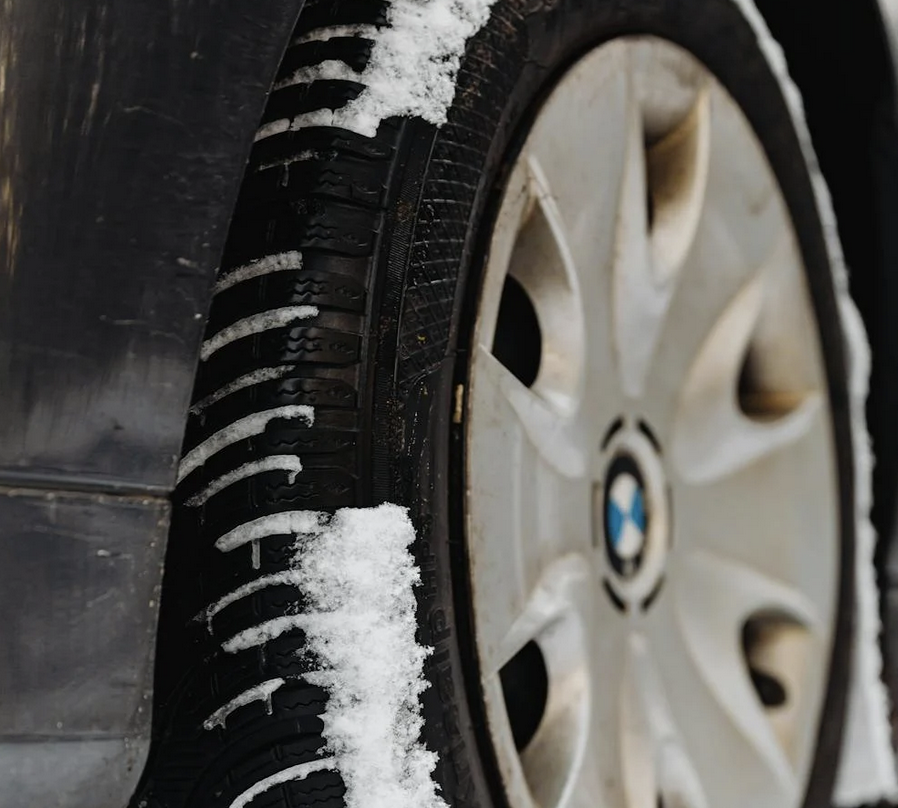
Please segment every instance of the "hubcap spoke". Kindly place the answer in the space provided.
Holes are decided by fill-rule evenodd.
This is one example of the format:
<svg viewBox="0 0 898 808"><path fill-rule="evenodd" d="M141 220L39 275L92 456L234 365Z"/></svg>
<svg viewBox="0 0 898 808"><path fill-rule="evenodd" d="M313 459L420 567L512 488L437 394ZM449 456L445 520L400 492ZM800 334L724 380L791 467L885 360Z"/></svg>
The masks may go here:
<svg viewBox="0 0 898 808"><path fill-rule="evenodd" d="M627 111L629 133L616 233L617 248L614 265L612 290L614 342L622 390L632 399L640 396L658 332L670 299L670 283L659 285L654 275L648 237L648 223L646 205L646 186L647 180L643 128L640 111L634 100Z"/></svg>
<svg viewBox="0 0 898 808"><path fill-rule="evenodd" d="M475 341L489 350L494 342L501 299L505 280L521 227L533 209L534 200L528 165L524 162L519 162L515 166L509 178L507 187L497 220L494 234L490 244L484 281L481 289L475 335Z"/></svg>
<svg viewBox="0 0 898 808"><path fill-rule="evenodd" d="M789 218L771 171L757 169L765 163L762 149L739 111L726 97L722 88L714 84L707 90L708 148L706 189L690 248L685 252L679 279L663 329L646 399L662 429L684 380L701 348L713 339L723 338L713 330L726 306L740 295L764 297L763 290L744 291L759 275L765 278L757 284L769 287L788 278L789 290L782 289L782 308L787 320L808 307L802 286L803 267ZM733 369L737 372L742 355L732 354ZM766 294L765 307L770 308L777 296ZM779 339L779 351L790 341Z"/></svg>
<svg viewBox="0 0 898 808"><path fill-rule="evenodd" d="M683 545L683 553L702 552L742 565L805 594L822 617L826 617L827 604L832 601L837 571L834 561L839 542L836 504L830 500L816 501L812 509L805 504L815 501L815 493L833 485L827 420L819 407L801 438L793 444L782 447L720 479L701 485L684 485L678 491L676 535Z"/></svg>
<svg viewBox="0 0 898 808"><path fill-rule="evenodd" d="M727 805L736 808L755 808L759 805L780 808L797 805L801 785L777 739L754 690L742 654L739 625L733 612L740 609L722 609L719 596L700 609L696 598L680 600L679 595L685 586L677 589L672 608L659 611L650 631L652 651L650 658L657 667L659 688L662 680L668 697L664 702L669 709L666 742L680 748L690 763L692 771L701 773L700 785L708 805ZM744 581L735 575L736 584L744 589ZM704 569L705 573L717 574L717 570Z"/></svg>
<svg viewBox="0 0 898 808"><path fill-rule="evenodd" d="M656 808L660 804L680 808L707 808L707 801L702 787L684 749L658 668L644 636L632 635L626 648L627 666L622 691L621 747L623 758L623 776L628 808Z"/></svg>
<svg viewBox="0 0 898 808"><path fill-rule="evenodd" d="M568 92L555 93L546 103L524 149L535 189L557 236L564 242L559 251L569 256L569 283L576 299L576 309L563 321L551 325L566 332L580 330L585 377L581 386L580 403L584 417L603 421L596 429L604 428L607 415L620 405L615 384L608 384L616 375L611 339L610 281L619 219L618 200L625 173L632 134L628 115L633 103L628 50L622 43L610 43L606 52L585 58L582 70L591 77ZM532 286L538 289L539 282L534 279Z"/></svg>
<svg viewBox="0 0 898 808"><path fill-rule="evenodd" d="M661 88L670 83L666 59L651 46L637 46L630 56L630 101L627 112L628 136L618 214L612 290L614 343L620 379L625 394L633 400L641 396L679 275L683 257L689 248L704 195L704 179L708 148L707 104L701 78L684 70L677 78L693 91L685 96L688 106L675 112L677 124L669 135L647 148L653 122L645 110L658 90L656 83L662 75ZM667 155L688 139L689 165L684 177L674 170L662 171ZM649 180L660 176L657 188ZM670 126L672 111L668 111L666 123ZM657 223L657 237L651 231ZM649 209L654 211L651 223Z"/></svg>
<svg viewBox="0 0 898 808"><path fill-rule="evenodd" d="M470 409L474 417L483 417L490 427L485 433L493 431L493 426L500 433L513 432L513 425L521 429L520 439L525 440L533 446L541 460L559 475L568 479L584 478L588 464L588 447L583 444L578 424L557 410L553 405L522 384L485 348L477 346L472 362L476 367L476 377L471 386ZM482 410L485 405L491 409Z"/></svg>
<svg viewBox="0 0 898 808"><path fill-rule="evenodd" d="M591 563L580 555L562 557L546 570L519 619L508 634L506 656L532 639L540 645L548 669L550 688L539 730L518 757L502 762L505 779L515 805L538 805L542 808L623 808L618 773L620 769L619 748L608 740L607 727L619 724L620 702L596 697L595 685L619 690L623 675L625 629L621 623L607 620L608 630L600 635L591 630L595 619L612 609L598 588ZM486 692L493 701L502 698L498 677L487 674ZM510 728L503 717L494 731L510 736Z"/></svg>
<svg viewBox="0 0 898 808"><path fill-rule="evenodd" d="M627 665L620 692L621 710L620 724L622 765L621 771L627 808L656 808L658 792L658 774L655 756L657 736L665 734L665 724L669 724L668 708L657 692L656 682L651 679L653 671L647 669L649 665L648 654L643 638L631 637L626 649Z"/></svg>
<svg viewBox="0 0 898 808"><path fill-rule="evenodd" d="M542 337L542 348L538 375L534 383L534 390L566 410L573 411L582 388L585 346L581 284L566 224L551 186L537 157L531 155L528 160L529 189L532 199L532 209L519 237L510 265L510 273L523 287L534 304Z"/></svg>
<svg viewBox="0 0 898 808"><path fill-rule="evenodd" d="M712 554L697 551L676 563L676 606L680 611L685 626L701 625L704 632L690 629L696 635L703 634L702 641L726 647L731 640L738 640L742 625L753 614L765 613L790 615L810 629L819 631L824 616L806 594L775 577L768 576L750 566ZM710 653L703 661L710 661L712 657Z"/></svg>
<svg viewBox="0 0 898 808"><path fill-rule="evenodd" d="M762 420L752 418L741 409L738 388L750 342L761 317L766 296L773 285L771 277L779 267L779 261L775 260L756 273L733 299L703 341L687 374L679 396L672 437L674 459L679 475L689 483L702 483L719 479L782 447L798 441L812 430L823 404L822 394L814 389L803 390L797 397L792 409L781 412L774 410L773 417Z"/></svg>
<svg viewBox="0 0 898 808"><path fill-rule="evenodd" d="M585 455L575 441L571 427L549 405L515 379L492 355L480 348L472 362L478 373L471 389L470 414L482 439L469 447L470 485L484 503L468 521L475 592L491 602L490 613L482 628L482 644L492 662L487 666L496 671L520 648L507 646L508 633L524 611L530 594L549 562L565 552L588 550L590 543L589 502L590 488L585 476Z"/></svg>

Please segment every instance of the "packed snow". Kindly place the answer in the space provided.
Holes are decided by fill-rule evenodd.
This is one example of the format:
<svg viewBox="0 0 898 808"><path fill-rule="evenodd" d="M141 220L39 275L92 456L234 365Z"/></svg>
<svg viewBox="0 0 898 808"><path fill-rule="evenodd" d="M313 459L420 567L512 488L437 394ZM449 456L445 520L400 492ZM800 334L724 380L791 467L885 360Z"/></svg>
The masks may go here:
<svg viewBox="0 0 898 808"><path fill-rule="evenodd" d="M270 536L310 534L317 533L327 521L326 515L318 512L308 511L290 511L262 516L237 526L220 537L216 542L216 549L222 552L230 552L244 545Z"/></svg>
<svg viewBox="0 0 898 808"><path fill-rule="evenodd" d="M204 729L210 730L220 727L224 728L228 716L236 710L247 705L257 701L263 701L266 705L266 710L270 715L272 711L271 702L273 693L285 684L285 680L281 678L274 678L247 690L242 693L211 714L204 723Z"/></svg>
<svg viewBox="0 0 898 808"><path fill-rule="evenodd" d="M304 69L299 77L303 81L333 78L349 78L364 85L362 93L343 108L335 110L322 109L266 124L258 131L257 140L283 132L310 126L338 126L369 137L374 136L381 121L394 116L418 117L438 126L444 123L455 92L455 80L468 39L486 23L494 0L394 0L387 13L387 25L380 29L357 31L358 26L349 27L351 34L370 35L374 42L370 59L365 69L359 75L326 61L313 70ZM305 36L305 41L326 39L337 34L329 28Z"/></svg>
<svg viewBox="0 0 898 808"><path fill-rule="evenodd" d="M227 653L235 653L261 646L294 629L307 629L310 622L308 614L292 614L271 619L241 631L229 639L222 643L222 649Z"/></svg>
<svg viewBox="0 0 898 808"><path fill-rule="evenodd" d="M428 685L422 669L430 650L417 643L415 586L421 581L410 547L416 536L405 508L387 504L375 508L343 509L332 515L300 511L262 517L229 532L215 546L226 553L273 535L295 535L295 554L291 569L257 578L226 595L198 615L212 631L212 620L223 608L266 587L285 584L296 587L306 602L303 614L286 614L241 631L221 643L226 654L261 646L290 630L301 628L306 636L306 653L313 669L303 678L326 689L329 696L323 718L327 760L294 768L254 786L233 804L242 806L267 789L326 767L339 771L346 786L346 808L447 808L431 776L438 759L420 740L423 724L419 696ZM228 717L239 708L262 700L270 711L272 695L285 684L283 679L271 679L240 694L210 715L204 725L209 730L224 726Z"/></svg>
<svg viewBox="0 0 898 808"><path fill-rule="evenodd" d="M269 790L285 783L304 779L313 773L324 770L332 769L334 761L330 758L326 758L296 765L289 767L270 776L257 781L253 786L242 793L232 802L230 808L246 808L259 796Z"/></svg>
<svg viewBox="0 0 898 808"><path fill-rule="evenodd" d="M203 342L200 357L202 361L207 361L214 353L227 345L244 338L268 330L286 326L301 320L318 316L318 307L308 305L300 305L263 311L240 320L224 328Z"/></svg>
<svg viewBox="0 0 898 808"><path fill-rule="evenodd" d="M246 280L275 272L297 270L301 269L303 265L301 252L295 251L288 251L262 257L240 266L235 267L221 274L214 287L214 294L217 294L233 286Z"/></svg>
<svg viewBox="0 0 898 808"><path fill-rule="evenodd" d="M220 612L228 606L246 597L270 587L283 585L299 587L302 581L300 573L294 570L287 570L259 577L233 590L220 598L207 607L195 619L205 621L210 632L212 631L212 620Z"/></svg>
<svg viewBox="0 0 898 808"><path fill-rule="evenodd" d="M287 483L293 484L298 474L304 468L298 456L285 454L266 457L260 460L248 462L228 472L213 479L197 494L186 500L186 504L191 507L198 507L203 505L213 496L238 481L263 473L273 471L286 471Z"/></svg>
<svg viewBox="0 0 898 808"><path fill-rule="evenodd" d="M209 458L223 449L239 441L264 432L269 422L276 419L290 420L297 419L310 426L314 423L314 409L307 405L287 405L251 414L239 419L218 431L184 455L179 467L178 484L191 473L205 464Z"/></svg>
<svg viewBox="0 0 898 808"><path fill-rule="evenodd" d="M190 409L191 414L195 415L235 392L268 381L282 378L295 368L290 365L283 365L269 368L261 368L243 375L224 385L212 393L193 404Z"/></svg>
<svg viewBox="0 0 898 808"><path fill-rule="evenodd" d="M321 670L307 678L329 690L329 703L323 716L325 737L346 785L347 808L447 808L431 776L438 756L424 747L419 738L423 725L418 697L428 685L423 675L424 661L430 651L416 642L416 603L413 589L421 578L409 549L415 534L406 510L392 504L370 509L343 509L314 533L299 538L295 563L303 578L302 590L310 602L305 627L308 647Z"/></svg>
<svg viewBox="0 0 898 808"><path fill-rule="evenodd" d="M330 80L359 81L361 74L342 61L336 60L325 60L314 66L308 66L300 68L290 75L276 83L273 89L277 90L296 85L309 83L318 80Z"/></svg>

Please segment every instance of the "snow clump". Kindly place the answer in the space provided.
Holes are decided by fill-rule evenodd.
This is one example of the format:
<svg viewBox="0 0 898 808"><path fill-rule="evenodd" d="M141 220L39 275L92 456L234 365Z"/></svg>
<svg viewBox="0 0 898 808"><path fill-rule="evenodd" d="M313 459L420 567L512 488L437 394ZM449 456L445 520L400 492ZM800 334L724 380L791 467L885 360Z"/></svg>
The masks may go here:
<svg viewBox="0 0 898 808"><path fill-rule="evenodd" d="M428 685L423 675L424 661L431 651L417 643L415 586L421 578L409 549L415 533L405 508L387 504L368 509L344 509L297 539L295 564L307 602L303 622L308 650L318 668L305 678L327 690L330 696L323 720L328 748L345 783L347 808L447 808L431 776L438 758L419 741L423 723L418 698Z"/></svg>

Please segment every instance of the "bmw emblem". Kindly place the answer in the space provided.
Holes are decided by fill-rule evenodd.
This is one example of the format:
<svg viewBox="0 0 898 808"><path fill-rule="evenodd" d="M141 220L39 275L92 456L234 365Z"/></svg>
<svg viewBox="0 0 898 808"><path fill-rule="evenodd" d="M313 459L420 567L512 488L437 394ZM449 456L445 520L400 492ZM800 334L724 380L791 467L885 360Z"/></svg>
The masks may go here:
<svg viewBox="0 0 898 808"><path fill-rule="evenodd" d="M644 480L636 461L628 454L618 454L609 466L604 488L604 526L606 550L611 566L621 576L630 577L637 572L642 561L646 546L650 516Z"/></svg>

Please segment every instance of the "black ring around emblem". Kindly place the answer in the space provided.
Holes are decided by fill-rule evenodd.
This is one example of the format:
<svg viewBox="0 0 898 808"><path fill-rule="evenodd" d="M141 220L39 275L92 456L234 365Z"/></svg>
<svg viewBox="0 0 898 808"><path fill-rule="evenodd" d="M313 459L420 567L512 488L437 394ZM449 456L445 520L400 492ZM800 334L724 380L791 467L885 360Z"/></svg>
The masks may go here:
<svg viewBox="0 0 898 808"><path fill-rule="evenodd" d="M615 539L611 516L610 498L612 486L621 475L626 474L634 479L642 499L644 514L643 534L647 537L650 523L650 505L643 476L638 463L629 453L618 453L614 457L608 467L605 479L603 495L603 522L606 553L610 564L617 574L625 578L630 578L640 569L645 553L646 543L641 546L636 554L631 557L624 557L619 553Z"/></svg>

